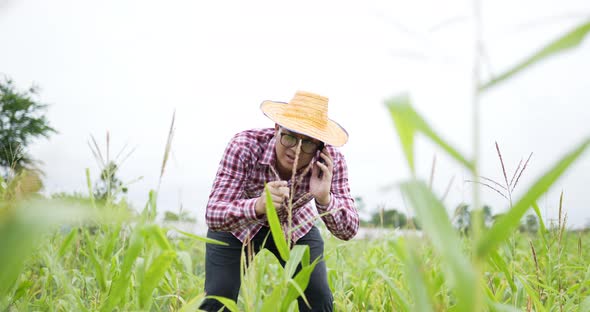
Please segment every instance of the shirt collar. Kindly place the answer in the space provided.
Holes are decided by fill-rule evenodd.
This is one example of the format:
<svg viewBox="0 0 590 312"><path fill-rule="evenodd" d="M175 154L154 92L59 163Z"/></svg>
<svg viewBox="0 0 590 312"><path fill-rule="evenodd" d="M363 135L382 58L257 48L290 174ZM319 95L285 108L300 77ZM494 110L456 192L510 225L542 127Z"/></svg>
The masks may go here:
<svg viewBox="0 0 590 312"><path fill-rule="evenodd" d="M276 146L276 136L274 135L268 143L265 149L259 162L262 164L266 165L270 165L275 163L276 161L275 144Z"/></svg>

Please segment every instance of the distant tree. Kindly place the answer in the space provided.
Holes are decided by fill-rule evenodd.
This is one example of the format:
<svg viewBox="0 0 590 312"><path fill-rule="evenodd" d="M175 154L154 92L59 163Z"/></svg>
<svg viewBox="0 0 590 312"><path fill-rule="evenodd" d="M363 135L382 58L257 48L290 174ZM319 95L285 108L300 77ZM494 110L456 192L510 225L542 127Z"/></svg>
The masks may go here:
<svg viewBox="0 0 590 312"><path fill-rule="evenodd" d="M539 224L538 221L537 216L533 214L530 214L525 217L523 224L522 222L522 231L530 233L537 233L539 228Z"/></svg>
<svg viewBox="0 0 590 312"><path fill-rule="evenodd" d="M96 182L95 186L94 197L98 200L105 200L108 198L113 198L120 194L126 194L128 190L121 180L118 179L116 175L118 168L117 164L111 160L101 171L100 179Z"/></svg>
<svg viewBox="0 0 590 312"><path fill-rule="evenodd" d="M106 137L106 145L105 147L106 153L103 154L101 149L94 136L91 134L88 144L98 164L101 171L99 179L95 183L94 196L97 200L106 201L114 201L118 199L119 195L125 195L128 191L128 184L130 183L124 184L118 177L118 172L120 168L125 161L133 153L135 149L133 149L125 155L124 152L126 151L127 145L122 148L118 153L116 157L112 158L110 154L111 149L110 142L110 135L107 130Z"/></svg>
<svg viewBox="0 0 590 312"><path fill-rule="evenodd" d="M4 81L0 81L0 165L4 172L4 176L7 177L10 171L19 172L23 169L38 171L35 164L35 160L27 153L26 149L33 139L42 136L48 138L51 133L56 133L56 130L49 126L49 122L43 113L46 109L47 105L37 102L34 97L37 93L37 88L32 87L25 91L20 91L16 89L12 80L4 77Z"/></svg>
<svg viewBox="0 0 590 312"><path fill-rule="evenodd" d="M407 223L407 217L404 213L399 211L395 209L386 210L381 208L379 211L373 214L371 219L371 223L376 226L390 227L399 228L405 227Z"/></svg>
<svg viewBox="0 0 590 312"><path fill-rule="evenodd" d="M453 224L457 230L458 229L461 234L468 234L471 223L471 214L470 210L469 205L464 203L460 203L455 209L453 219Z"/></svg>
<svg viewBox="0 0 590 312"><path fill-rule="evenodd" d="M452 220L453 226L463 234L468 234L471 226L471 222L473 217L473 212L467 204L461 202L455 209ZM482 209L482 213L484 220L484 225L489 228L495 221L496 216L493 216L491 206L485 204Z"/></svg>

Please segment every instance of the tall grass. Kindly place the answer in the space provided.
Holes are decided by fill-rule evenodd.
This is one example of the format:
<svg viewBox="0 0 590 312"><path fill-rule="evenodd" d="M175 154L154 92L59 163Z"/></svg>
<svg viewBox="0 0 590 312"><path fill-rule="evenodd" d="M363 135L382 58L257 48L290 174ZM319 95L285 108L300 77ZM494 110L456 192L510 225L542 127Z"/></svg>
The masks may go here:
<svg viewBox="0 0 590 312"><path fill-rule="evenodd" d="M495 292L483 287L490 274L487 264L492 258L496 269L505 273L512 292L511 306L522 307L522 299L526 294L528 298L526 304L528 309L545 310L547 300L542 300L538 293L531 290L548 287L555 288L552 284L538 285L536 289L529 280L516 274L515 261L514 257L519 248L509 248L512 266L508 268L499 250L511 245L506 244L507 240L518 241L512 236L525 213L532 207L540 215L536 202L554 183L582 154L590 144L590 137L585 138L568 152L527 190L522 197L512 204L512 191L526 165L521 170L513 185L509 182L499 148L497 148L504 175L505 185L493 182L506 190L506 195L497 191L509 200L509 211L488 230L483 228L483 219L479 201L479 185L483 184L495 188L479 180L479 100L485 91L536 63L548 57L578 45L590 29L590 22L586 22L555 41L514 68L486 83L480 82L479 68L482 45L481 36L476 36L476 62L474 67L473 118L473 154L471 158L465 156L442 138L412 106L410 97L406 94L392 98L386 103L396 128L402 148L412 174L412 179L402 184L402 191L421 222L434 250L440 258L444 285L448 285L451 292L450 305L444 305L456 311L464 311L512 309L495 296ZM422 134L469 171L475 184L472 201L474 209L470 247L463 252L459 248L461 241L453 231L447 215L445 206L420 178L415 175L414 140L417 134ZM407 283L429 287L428 280L422 275L420 270L409 270L406 276ZM413 306L423 311L432 311L436 309L428 297L417 292ZM480 31L479 1L474 1L475 5L476 34ZM414 248L406 248L405 252L411 260L416 252ZM559 279L558 297L562 303L561 279ZM558 246L564 246L561 242L563 230L560 230ZM560 248L557 252L559 260L562 252ZM543 243L548 241L543 233Z"/></svg>

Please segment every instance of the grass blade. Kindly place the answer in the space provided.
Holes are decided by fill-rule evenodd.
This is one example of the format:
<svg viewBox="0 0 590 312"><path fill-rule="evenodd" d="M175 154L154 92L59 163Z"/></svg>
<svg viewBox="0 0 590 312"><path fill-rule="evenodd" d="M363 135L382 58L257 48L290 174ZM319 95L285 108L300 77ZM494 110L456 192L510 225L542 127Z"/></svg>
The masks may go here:
<svg viewBox="0 0 590 312"><path fill-rule="evenodd" d="M551 186L579 156L583 153L590 143L590 138L587 138L571 152L567 154L540 178L534 184L524 195L505 215L501 217L485 235L478 244L477 254L480 259L484 259L490 252L494 248L509 237L518 226L522 217L535 201L551 187Z"/></svg>
<svg viewBox="0 0 590 312"><path fill-rule="evenodd" d="M429 287L425 278L423 267L421 267L422 262L414 249L407 246L403 240L399 240L397 244L393 244L394 251L401 260L404 265L404 271L410 293L413 297L414 306L406 311L421 311L425 312L434 311L430 295L428 291Z"/></svg>
<svg viewBox="0 0 590 312"><path fill-rule="evenodd" d="M401 311L410 311L409 305L406 299L402 294L402 293L399 288L393 282L390 277L381 270L376 268L373 271L377 274L385 281L389 288L389 290L391 290L396 303L399 305Z"/></svg>
<svg viewBox="0 0 590 312"><path fill-rule="evenodd" d="M159 225L151 224L149 225L145 225L143 228L144 235L147 237L148 236L154 239L158 245L158 246L164 250L171 250L173 249L168 239L162 231L162 230Z"/></svg>
<svg viewBox="0 0 590 312"><path fill-rule="evenodd" d="M64 256L67 249L71 246L73 241L77 238L78 230L78 228L72 228L67 236L62 243L58 252L58 255L60 258Z"/></svg>
<svg viewBox="0 0 590 312"><path fill-rule="evenodd" d="M576 47L582 42L584 38L590 30L590 21L588 21L568 33L554 41L533 55L509 70L481 86L479 91L484 91L500 83L521 72L531 66L541 61L554 55Z"/></svg>
<svg viewBox="0 0 590 312"><path fill-rule="evenodd" d="M538 218L540 226L542 233L548 232L547 231L547 230L544 222L542 217L540 209L535 200L532 204L534 211Z"/></svg>
<svg viewBox="0 0 590 312"><path fill-rule="evenodd" d="M473 163L469 161L459 152L438 135L418 113L414 109L411 105L410 98L406 95L401 95L388 100L386 104L394 121L408 162L413 173L415 172L413 150L414 135L417 130L427 137L445 151L457 161L468 169L474 172L474 167Z"/></svg>
<svg viewBox="0 0 590 312"><path fill-rule="evenodd" d="M287 293L282 302L282 311L287 310L291 303L300 296L304 296L304 292L308 285L310 277L314 270L316 265L321 261L320 258L316 258L310 265L303 267L293 279L289 286ZM303 300L307 303L307 300Z"/></svg>
<svg viewBox="0 0 590 312"><path fill-rule="evenodd" d="M106 278L103 266L99 258L96 253L95 248L95 241L90 238L87 230L85 229L84 234L87 244L88 244L86 249L88 252L90 260L94 268L96 276L96 280L97 280L101 290L103 292L106 290L107 286Z"/></svg>
<svg viewBox="0 0 590 312"><path fill-rule="evenodd" d="M450 282L451 287L454 288L457 299L457 311L476 311L475 302L477 287L475 270L461 249L461 242L448 217L445 207L436 197L424 182L415 180L401 184L401 189L415 211L422 225L422 229L425 231L432 243L434 249L440 254Z"/></svg>
<svg viewBox="0 0 590 312"><path fill-rule="evenodd" d="M185 304L182 307L178 312L189 312L198 311L199 306L203 298L204 293L199 295L193 298Z"/></svg>
<svg viewBox="0 0 590 312"><path fill-rule="evenodd" d="M224 242L208 238L207 237L203 237L190 233L177 229L179 228L174 228L174 230L184 235L193 239L201 241L206 243L220 245L224 246L228 246L228 244Z"/></svg>
<svg viewBox="0 0 590 312"><path fill-rule="evenodd" d="M211 298L211 299L215 299L222 303L226 308L232 312L239 312L239 310L237 304L232 300L224 297L216 296L207 296L206 299Z"/></svg>
<svg viewBox="0 0 590 312"><path fill-rule="evenodd" d="M281 257L284 261L288 261L290 256L288 246L282 229L280 223L276 210L272 201L270 192L267 187L265 187L266 197L266 210L268 222L270 226L272 236L278 251Z"/></svg>
<svg viewBox="0 0 590 312"><path fill-rule="evenodd" d="M290 257L286 264L285 263L284 270L287 278L291 278L295 272L298 266L302 261L305 257L307 260L307 264L303 264L302 266L309 266L309 246L305 245L295 245L290 252Z"/></svg>
<svg viewBox="0 0 590 312"><path fill-rule="evenodd" d="M410 106L410 100L408 94L403 94L390 99L387 103L395 126L407 161L412 173L415 173L414 156L414 148L415 126L412 125L409 119L405 119L402 112Z"/></svg>
<svg viewBox="0 0 590 312"><path fill-rule="evenodd" d="M144 244L144 238L141 232L141 226L137 224L132 235L129 246L125 254L121 268L121 272L117 280L113 280L109 295L101 309L102 312L110 312L117 306L124 296L130 283L132 268L142 249Z"/></svg>
<svg viewBox="0 0 590 312"><path fill-rule="evenodd" d="M145 277L143 281L139 287L139 304L142 309L149 310L152 300L152 293L164 276L165 273L176 256L175 252L172 250L165 250L156 258L150 266L146 273Z"/></svg>

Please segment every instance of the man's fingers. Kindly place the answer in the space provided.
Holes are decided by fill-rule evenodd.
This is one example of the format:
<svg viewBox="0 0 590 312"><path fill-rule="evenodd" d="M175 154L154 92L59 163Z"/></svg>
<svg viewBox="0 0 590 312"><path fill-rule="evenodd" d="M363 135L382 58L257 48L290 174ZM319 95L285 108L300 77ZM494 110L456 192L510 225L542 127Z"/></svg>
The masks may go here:
<svg viewBox="0 0 590 312"><path fill-rule="evenodd" d="M271 187L269 189L272 195L282 196L288 198L290 190L289 189L285 183L285 186L281 186Z"/></svg>
<svg viewBox="0 0 590 312"><path fill-rule="evenodd" d="M283 197L279 195L273 195L271 196L273 203L281 203L283 201Z"/></svg>
<svg viewBox="0 0 590 312"><path fill-rule="evenodd" d="M333 161L329 154L326 152L322 152L320 155L321 159L322 158L329 169L332 170L333 165Z"/></svg>
<svg viewBox="0 0 590 312"><path fill-rule="evenodd" d="M267 183L268 187L272 189L272 188L276 188L284 186L287 186L287 181L283 181L279 180L280 181L272 181Z"/></svg>
<svg viewBox="0 0 590 312"><path fill-rule="evenodd" d="M289 196L289 188L285 187L280 187L282 188L275 188L270 190L271 195L274 196L285 198L288 198Z"/></svg>
<svg viewBox="0 0 590 312"><path fill-rule="evenodd" d="M283 196L284 198L288 198L289 197L289 193L290 191L288 187L286 186L282 187L280 187L279 190L279 194Z"/></svg>

